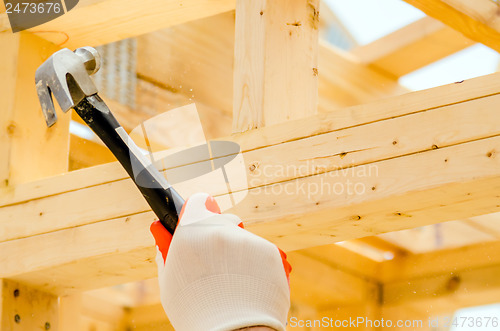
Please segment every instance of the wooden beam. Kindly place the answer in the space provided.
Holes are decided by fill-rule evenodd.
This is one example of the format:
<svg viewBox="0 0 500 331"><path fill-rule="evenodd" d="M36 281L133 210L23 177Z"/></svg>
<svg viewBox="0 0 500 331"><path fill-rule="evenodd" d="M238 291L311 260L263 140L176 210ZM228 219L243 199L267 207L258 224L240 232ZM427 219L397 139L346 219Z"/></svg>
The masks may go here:
<svg viewBox="0 0 500 331"><path fill-rule="evenodd" d="M324 245L326 246L313 247L301 250L300 253L305 256L309 257L331 267L331 268L340 270L357 277L374 283L378 281L379 268L377 262L360 254L354 252L338 244Z"/></svg>
<svg viewBox="0 0 500 331"><path fill-rule="evenodd" d="M7 330L16 331L27 330L58 330L58 302L56 296L32 289L19 283L4 279L0 279L1 288L0 289L0 330Z"/></svg>
<svg viewBox="0 0 500 331"><path fill-rule="evenodd" d="M116 159L107 147L96 142L79 137L75 135L71 135L70 142L69 164L70 163L69 170L75 170L116 161Z"/></svg>
<svg viewBox="0 0 500 331"><path fill-rule="evenodd" d="M367 280L344 270L335 268L325 263L300 252L290 252L287 257L294 269L290 276L291 300L314 308L321 309L363 303L367 301L376 301L379 295L379 287L377 282L371 280Z"/></svg>
<svg viewBox="0 0 500 331"><path fill-rule="evenodd" d="M381 98L400 95L409 91L400 85L399 85L396 78L376 68L372 68L367 65L362 63L353 56L347 52L341 51L323 41L320 42L319 61L319 112L327 112L350 106L362 104L375 101Z"/></svg>
<svg viewBox="0 0 500 331"><path fill-rule="evenodd" d="M472 245L477 243L495 240L495 236L469 225L466 221L460 220L442 223L438 226L431 225L414 229L400 231L379 235L385 240L405 248L410 252L417 254L452 248L462 247Z"/></svg>
<svg viewBox="0 0 500 331"><path fill-rule="evenodd" d="M174 117L180 121L182 116L182 125L156 119L154 132L149 125L148 136L150 144L154 147L153 151L188 145L194 145L207 139L213 139L231 135L231 118L224 113L200 102L193 103L194 101L182 94L165 89L142 79L138 79L136 108L132 109L111 99L103 98L119 122L141 148L147 149L149 147L140 145L143 137L140 125L160 115L165 115L168 111L176 110ZM70 171L115 161L117 161L96 135L91 140L72 135L70 143ZM86 126L81 118L74 111L71 118L76 122ZM138 140L136 134L138 126L141 134ZM191 132L187 136L186 132Z"/></svg>
<svg viewBox="0 0 500 331"><path fill-rule="evenodd" d="M232 117L233 107L233 74L235 23L235 12L230 12L176 26L165 30L138 37L138 75L176 93L183 94L197 103L202 103ZM364 64L351 55L330 46L325 42L320 42L318 60L319 112L327 112L337 109L374 101L382 97L399 95L408 91L397 84L395 78L379 70L375 70ZM287 26L287 30L293 26Z"/></svg>
<svg viewBox="0 0 500 331"><path fill-rule="evenodd" d="M274 207L265 212L254 207L262 206L260 192L268 186L277 185L320 183L328 176L337 174L346 182L356 176L353 171L363 170L369 164L381 161L385 165L372 164L371 172L378 168L378 178L357 179L373 193L357 197L360 201L367 199L377 199L384 191L377 190L377 186L383 186L385 179L381 171L389 165L409 162L423 158L439 158L441 154L447 154L446 149L438 150L433 149L448 147L473 153L471 145L484 146L476 152L494 145L495 138L481 140L467 145L463 142L494 136L497 132L494 105L499 96L480 97L494 92L495 85L483 85L478 92L474 87L486 82L494 84L495 74L463 85L452 85L377 103L371 106L354 107L331 115L314 117L308 121L299 121L234 137L233 141L240 143L248 167L247 172L251 191L248 198L235 211L241 211L250 224L263 219L286 219L289 215L303 212L310 203L304 202L294 211ZM54 178L40 190L33 190L17 197L8 198L23 190L7 192L4 196L4 227L9 230L0 238L9 240L95 222L96 218L109 219L148 210L147 205L139 197L132 185L118 165L93 169L90 182L89 175L75 175L75 180L70 183L66 177L60 179ZM90 196L97 198L92 210L64 218L53 218L55 205L78 207L80 199ZM104 201L107 195L98 184L108 186L108 182L122 193L114 199L127 202L122 211ZM328 198L328 191L318 196L311 210L322 210L325 202L338 206L343 204L344 200ZM465 91L459 96L466 100L474 95L478 99L444 107L450 99L457 102L456 91ZM30 227L24 227L17 221L21 218L40 220ZM300 174L292 171L272 171L286 166L304 170ZM224 188L211 185L211 193L218 196ZM284 200L267 193L267 202L277 198L276 204ZM438 129L431 124L445 121L447 125ZM179 189L187 195L191 192L188 187L179 185ZM289 223L292 232L300 231L295 223ZM36 198L36 208L24 208L25 204L33 204ZM445 166L442 172L453 165L438 163L434 166ZM427 181L418 185L429 185L434 181L428 177ZM346 129L332 131L332 124ZM363 235L372 235L378 231L363 231ZM493 156L478 161L496 161ZM405 189L401 183L400 190L411 191L410 185ZM341 176L338 169L349 169ZM328 242L343 240L344 235ZM296 150L295 155L289 155L288 150ZM399 173L393 175L385 174L390 178L403 174ZM238 189L245 189L247 184L243 183ZM309 149L312 143L317 147L313 150ZM403 129L410 126L414 128L410 131ZM469 125L476 120L477 126ZM297 192L306 196L310 193ZM354 239L349 235L344 239ZM456 156L464 158L466 154ZM366 121L371 123L361 126Z"/></svg>
<svg viewBox="0 0 500 331"><path fill-rule="evenodd" d="M496 109L499 99L498 73L464 82L414 93L303 120L289 122L234 136L232 140L240 144L246 164L250 187L247 198L232 210L243 219L250 230L271 240L287 250L303 248L498 211L496 188L500 183L500 173L496 151L500 150L499 125ZM2 194L0 213L5 231L0 246L1 276L18 278L55 291L63 291L151 277L154 252L152 239L147 229L154 217L119 165L109 164L40 182L22 185ZM347 190L348 180L366 188L364 194L337 194L326 191L312 192L314 187L341 185ZM219 198L225 198L224 189L207 180L207 190ZM176 186L185 197L199 188L180 184ZM272 171L283 165L291 165L302 172ZM69 277L77 264L81 277ZM376 172L369 176L366 172L370 165ZM292 190L292 194L281 194L285 189ZM62 206L72 213L60 212ZM13 251L17 252L16 259L11 258ZM62 255L60 247L66 247ZM268 176L262 173L267 168Z"/></svg>
<svg viewBox="0 0 500 331"><path fill-rule="evenodd" d="M0 163L0 186L5 187L63 173L68 170L69 129L69 118L61 116L53 128L47 129L34 84L35 71L52 53L58 50L56 46L42 39L26 33L14 34L7 32L0 34L0 42L3 46L0 55L0 104L2 111L0 115L0 152L2 156Z"/></svg>
<svg viewBox="0 0 500 331"><path fill-rule="evenodd" d="M53 43L63 47L74 48L85 46L96 46L140 35L183 23L235 9L235 0L217 0L208 2L199 0L190 0L186 1L176 0L151 0L146 6L137 1L109 0L81 0L76 8L54 20L28 30ZM8 30L9 26L0 26L0 31ZM0 14L0 21L4 21L6 14Z"/></svg>
<svg viewBox="0 0 500 331"><path fill-rule="evenodd" d="M410 307L415 310L430 313L450 313L457 309L466 307L496 303L500 295L500 282L498 275L500 272L500 265L494 265L475 269L468 269L451 273L438 275L431 277L385 284L383 292L384 304L388 306L400 306Z"/></svg>
<svg viewBox="0 0 500 331"><path fill-rule="evenodd" d="M384 283L384 304L390 307L404 307L427 314L450 313L460 308L497 302L500 291L500 284L497 279L498 272L500 272L500 258L496 253L500 248L500 241L482 243L453 249L439 250L430 253L410 255L381 263L379 271L381 279Z"/></svg>
<svg viewBox="0 0 500 331"><path fill-rule="evenodd" d="M384 72L393 77L398 78L466 48L475 44L475 42L448 26L439 21L427 16L369 44L355 48L350 52L364 64L368 64L376 70Z"/></svg>
<svg viewBox="0 0 500 331"><path fill-rule="evenodd" d="M234 46L235 14L234 9L233 11L171 27L171 28L138 37L137 73L139 77L152 81L170 91L194 102L204 104L218 110L232 118L232 95Z"/></svg>
<svg viewBox="0 0 500 331"><path fill-rule="evenodd" d="M124 327L123 330L132 330L144 331L149 330L156 331L174 331L174 329L170 323L161 304L157 303L158 304L144 305L127 309L123 323Z"/></svg>
<svg viewBox="0 0 500 331"><path fill-rule="evenodd" d="M82 330L82 293L78 293L70 296L60 297L59 300L59 328L62 330L75 330L77 331Z"/></svg>
<svg viewBox="0 0 500 331"><path fill-rule="evenodd" d="M403 257L397 257L393 260L380 263L379 271L380 280L385 283L397 282L400 281L427 278L438 275L447 274L449 275L463 270L474 269L478 269L492 265L500 264L500 257L496 253L500 247L500 241L486 242L458 248L453 248L420 254L413 254Z"/></svg>
<svg viewBox="0 0 500 331"><path fill-rule="evenodd" d="M470 39L483 44L497 51L500 51L500 33L499 20L497 16L498 6L496 2L488 0L480 0L472 2L465 0L404 0L418 9L458 31Z"/></svg>
<svg viewBox="0 0 500 331"><path fill-rule="evenodd" d="M280 1L256 0L237 0L236 15L233 114L233 132L241 132L290 120L302 118L315 113L317 109L318 68L317 64L318 50L319 0L289 2L285 0Z"/></svg>

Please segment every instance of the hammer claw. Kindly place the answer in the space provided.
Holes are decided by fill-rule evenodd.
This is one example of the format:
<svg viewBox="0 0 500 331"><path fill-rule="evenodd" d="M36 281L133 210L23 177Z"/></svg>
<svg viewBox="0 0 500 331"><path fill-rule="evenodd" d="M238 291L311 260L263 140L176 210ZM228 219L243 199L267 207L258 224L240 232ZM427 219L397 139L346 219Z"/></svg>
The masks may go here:
<svg viewBox="0 0 500 331"><path fill-rule="evenodd" d="M47 126L50 127L55 124L57 120L57 116L55 112L55 109L50 88L46 85L41 80L36 83L37 92L40 102L42 110Z"/></svg>
<svg viewBox="0 0 500 331"><path fill-rule="evenodd" d="M89 74L94 73L99 69L100 60L97 51L89 47L78 49L73 52L68 49L63 49L55 53L45 62L38 69L35 76L37 90L40 101L47 125L50 127L57 121L53 97L57 101L63 111L66 112L77 104L86 97L98 93L97 89Z"/></svg>

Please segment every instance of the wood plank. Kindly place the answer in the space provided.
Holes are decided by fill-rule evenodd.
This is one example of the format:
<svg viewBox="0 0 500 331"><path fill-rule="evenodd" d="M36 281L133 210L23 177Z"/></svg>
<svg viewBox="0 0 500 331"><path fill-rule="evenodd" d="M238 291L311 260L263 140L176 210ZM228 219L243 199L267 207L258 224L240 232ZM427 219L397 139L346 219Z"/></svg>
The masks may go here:
<svg viewBox="0 0 500 331"><path fill-rule="evenodd" d="M497 253L500 248L500 241L482 243L463 247L435 251L423 254L413 254L403 257L398 257L391 261L387 261L380 264L380 277L383 282L384 304L388 309L408 309L427 316L444 313L451 313L458 308L495 303L498 299L500 289L497 275L500 269L500 258Z"/></svg>
<svg viewBox="0 0 500 331"><path fill-rule="evenodd" d="M75 330L77 331L82 330L82 315L81 317L82 309L82 293L78 293L70 296L59 297L59 328L62 330Z"/></svg>
<svg viewBox="0 0 500 331"><path fill-rule="evenodd" d="M500 51L500 22L497 16L498 8L498 4L493 1L485 0L474 1L473 6L470 1L464 0L404 0L408 3L419 9L428 15L437 19L461 33L472 40L483 44L497 51Z"/></svg>
<svg viewBox="0 0 500 331"><path fill-rule="evenodd" d="M241 132L290 120L302 118L315 113L317 109L318 68L317 64L318 50L319 0L291 2L287 1L247 0L237 0L236 11L233 113L233 132Z"/></svg>
<svg viewBox="0 0 500 331"><path fill-rule="evenodd" d="M35 71L52 53L58 50L56 46L42 39L26 33L14 34L8 33L0 33L0 42L3 46L0 58L0 105L3 110L0 116L0 124L2 128L0 135L0 150L2 157L0 164L0 186L9 186L63 173L68 170L69 130L69 118L61 115L55 126L49 130L46 126L34 84Z"/></svg>
<svg viewBox="0 0 500 331"><path fill-rule="evenodd" d="M330 244L332 245L319 246L300 250L300 253L303 255L321 262L331 267L331 268L340 270L357 277L374 283L374 282L378 281L378 276L379 272L378 263L373 260L362 255L354 252L338 244Z"/></svg>
<svg viewBox="0 0 500 331"><path fill-rule="evenodd" d="M233 11L179 25L160 31L138 37L138 46L137 69L138 76L151 81L177 95L181 95L192 102L201 103L218 110L232 119L233 73L235 15L234 9ZM138 100L139 105L142 100Z"/></svg>
<svg viewBox="0 0 500 331"><path fill-rule="evenodd" d="M116 159L107 147L104 146L93 141L82 138L72 134L70 138L69 170L74 170L88 167L111 162L116 162Z"/></svg>
<svg viewBox="0 0 500 331"><path fill-rule="evenodd" d="M0 292L0 330L7 330L16 331L27 330L58 330L58 301L56 296L32 289L22 284L8 280L0 280L1 285Z"/></svg>
<svg viewBox="0 0 500 331"><path fill-rule="evenodd" d="M498 118L494 105L500 100L500 96L495 95L463 103L416 113L398 118L345 129L256 149L249 149L243 154L247 167L247 174L250 191L245 201L234 210L241 212L249 223L258 223L265 219L286 218L285 215L302 214L305 210L323 210L324 206L314 207L316 202L329 203L336 206L347 205L356 198L377 198L379 194L387 194L383 190L393 191L389 184L394 176L405 176L399 170L396 174L384 173L380 165L371 163L412 154L455 145L468 141L498 135ZM124 177L116 177L96 186L86 183L87 187L79 190L72 189L68 194L59 194L2 208L3 226L7 231L0 238L9 240L95 222L149 210L147 206L133 186L132 182ZM286 210L266 204L292 200L293 196L279 197L278 189L292 190L307 199L294 210ZM203 187L215 195L221 195L226 189L225 185L216 185L209 178ZM319 191L318 183L329 186L335 184L346 191L333 193L333 187L328 187L327 192L305 192L304 187L312 187ZM109 192L102 185L111 185L121 194L113 198L117 203L108 203ZM192 182L178 184L177 188L187 196L193 192ZM349 183L363 188L365 194L358 196L347 191ZM74 209L72 215L61 217L60 204ZM93 197L92 209L82 208L80 201ZM26 228L18 219L38 219L34 225ZM288 228L292 233L301 230L295 223L289 223ZM454 165L436 160L443 171ZM248 183L240 183L233 190L245 189ZM496 139L493 139L483 145L493 148ZM418 187L429 184L408 183L409 191L414 184ZM433 123L448 123L440 128L436 128ZM439 178L427 178L430 184ZM372 235L377 233L369 231L361 234ZM421 155L411 155L412 158L419 159ZM469 148L456 146L468 151L472 152ZM406 191L400 183L398 189ZM495 157L485 158L495 162ZM341 236L332 241L343 240ZM405 159L394 162L405 163ZM331 199L332 194L340 198ZM491 151L485 150L483 156ZM291 155L288 150L295 150ZM310 200L313 195L315 201Z"/></svg>
<svg viewBox="0 0 500 331"><path fill-rule="evenodd" d="M415 254L430 252L443 249L467 246L477 243L495 240L495 236L477 229L463 221L455 221L447 222L437 225L433 225L412 229L383 234L380 237L394 244L405 248L409 251Z"/></svg>
<svg viewBox="0 0 500 331"><path fill-rule="evenodd" d="M139 37L138 42L138 75L168 89L218 110L232 117L233 107L233 73L235 28L234 23L234 12L230 12L181 25ZM398 95L408 91L397 84L396 80L383 72L375 70L355 59L355 57L330 46L325 42L320 42L318 60L319 112L328 112L333 110L374 101L382 97Z"/></svg>
<svg viewBox="0 0 500 331"><path fill-rule="evenodd" d="M137 1L109 0L81 0L76 8L54 20L28 30L55 44L72 49L84 46L96 46L140 35L183 23L235 9L235 0L215 0L210 2L199 0L156 0L148 1L147 5ZM10 26L0 26L0 31L5 31Z"/></svg>
<svg viewBox="0 0 500 331"><path fill-rule="evenodd" d="M468 225L472 226L476 229L484 232L495 237L496 239L500 240L500 214L491 214L487 215L484 215L466 220L465 221Z"/></svg>
<svg viewBox="0 0 500 331"><path fill-rule="evenodd" d="M459 32L442 23L439 21L427 16L369 44L358 47L350 51L353 55L363 63L368 64L375 69L382 71L394 77L400 77L446 57L475 44L475 42L466 37Z"/></svg>
<svg viewBox="0 0 500 331"><path fill-rule="evenodd" d="M124 330L130 329L131 330L155 330L174 331L174 329L170 323L160 303L154 304L141 306L132 308L127 310L123 323L125 327Z"/></svg>
<svg viewBox="0 0 500 331"><path fill-rule="evenodd" d="M493 303L497 303L500 293L500 282L498 275L500 272L500 265L492 265L476 269L468 269L461 271L441 275L429 278L425 278L413 280L408 280L384 285L384 304L388 306L400 306L410 307L414 310L437 314L440 313L450 313L457 309L462 308Z"/></svg>
<svg viewBox="0 0 500 331"><path fill-rule="evenodd" d="M375 101L381 98L400 95L409 91L397 83L397 79L380 70L368 66L362 63L349 53L335 48L322 40L320 43L319 60L319 112L326 112L338 109L344 107L352 106Z"/></svg>
<svg viewBox="0 0 500 331"><path fill-rule="evenodd" d="M22 186L13 191L7 191L5 192L3 204L7 205L25 201L29 204L33 204L36 202L34 201L30 203L28 200L43 198L45 196L59 195L64 192L69 191L76 191L72 194L78 194L78 189L82 189L87 188L92 191L91 187L103 182L103 181L107 183L116 181L117 187L131 187L130 184L121 183L122 179L126 178L118 165L111 165L100 168L93 169L92 181L84 174L79 172L72 175L72 181L68 182L67 177L55 178L47 181L42 184L38 184ZM369 112L362 112L366 117L354 120L353 122L353 115L358 117L365 107L348 109L345 113L337 113L338 116L331 116L322 122L324 124L315 124L326 132L325 137L321 137L321 135L313 133L314 137L301 140L294 140L282 145L277 142L281 141L286 141L286 136L290 137L289 131L284 130L280 127L277 129L271 130L275 136L266 136L266 134L260 136L260 142L258 138L260 135L251 133L235 137L235 141L241 143L243 151L248 151L244 154L252 153L257 160L265 159L263 155L258 157L258 153L265 152L266 149L252 150L256 147L263 141L267 140L268 144L277 144L266 147L270 149L282 148L286 148L290 146L295 146L306 145L314 139L319 141L324 140L327 142L331 140L330 136L335 137L335 135L343 136L335 132L327 132L332 129L325 124L334 122L338 125L353 125L356 121L361 122L372 119ZM453 143L445 140L436 141L434 137L429 136L427 141L421 139L414 143L419 144L422 146L416 149L411 149L400 150L401 146L408 144L404 142L398 146L392 144L395 138L389 133L390 137L380 137L382 146L392 146L390 147L386 147L386 157L391 155L395 150L404 154L415 152L419 150L425 150L430 149L434 145L442 147ZM267 179L265 177L261 171L260 178L248 171L252 179L257 179L259 185L263 184L262 181L265 183L279 182L288 179L294 178L294 174L278 174ZM353 154L349 155L349 153L339 160L339 156L332 155L332 157L336 162L335 167L325 168L324 171L328 170L335 169L344 165L352 165L353 160L359 163L368 161L366 159L360 160L357 155L354 160ZM431 125L433 117L430 111L419 115L415 114L416 117L409 117L406 121L413 123L414 119L421 118L428 122L422 122L424 132L432 130L433 126ZM470 127L467 123L472 116L465 121L462 121L460 116L456 116L453 112L454 121L455 121L454 125L463 126L468 130L476 130L476 137L488 135L482 128L477 127L474 129L474 126ZM476 101L478 106L482 108L485 116L489 116L490 123L493 123L489 127L491 132L495 132L495 118L491 110L486 107L489 99L485 99L483 100ZM432 107L429 103L432 100L424 97L431 93L425 92L421 92L412 94L400 99L395 100L395 104L399 104L405 100L409 102L416 99L417 101L421 95L423 101L427 106ZM392 113L381 115L389 117L405 111L413 112L414 106L410 104L405 108L395 107ZM387 106L388 102L383 102L376 105L373 109L376 115L378 110L386 112L389 108ZM301 121L300 126L294 124L291 126L298 129L302 128L309 134L314 131L314 127L309 127L308 125L302 126L305 122ZM359 145L357 146L342 145L342 150L339 150L339 154L346 151L352 150L356 150ZM354 136L350 139L360 138L360 139L352 141L358 144L364 144L366 138L362 135ZM382 132L386 132L387 130L380 131L379 124L375 124L371 127L374 133ZM461 109L460 113L464 114L463 116L468 113L467 106L456 105ZM465 138L457 137L453 137L455 142L465 141ZM308 175L315 169L306 169L303 177ZM55 229L55 223L52 221L46 231L50 229ZM440 100L446 103L446 98L444 94L442 94ZM129 199L133 200L138 196L133 193ZM451 132L455 132L455 126L450 125ZM48 203L54 199L60 199L56 197L49 197ZM308 164L304 161L299 161L298 165ZM91 191L82 191L80 194L89 194ZM314 153L310 156L313 157L318 156L319 153ZM452 114L454 108L451 108L447 111ZM362 128L363 134L367 133L366 128ZM276 165L277 160L273 160L272 165ZM412 141L414 139L408 136L408 141ZM355 129L360 130L355 128L345 129L351 131ZM285 125L284 127L290 129L290 125ZM39 217L38 213L44 210L40 210L36 213L38 218ZM300 137L301 133L299 130L297 137ZM328 151L327 145L325 145L325 151ZM459 85L451 85L454 87L459 87ZM307 158L302 158L299 160L307 160ZM51 209L49 208L44 212L46 213ZM463 97L468 98L467 93ZM323 163L317 163L318 167ZM266 128L259 133L265 132ZM257 138L255 139L251 139L247 140L247 138ZM102 213L103 209L97 212ZM341 120L344 120L344 124L342 124ZM417 130L413 132L417 135ZM469 131L464 131L467 135ZM495 76L491 76L487 78L492 78ZM387 144L382 143L385 140ZM21 208L19 207L11 206L15 208ZM9 209L3 209L4 212ZM393 123L389 121L385 123ZM278 136L281 132L282 136ZM37 201L37 205L41 202ZM478 116L475 116L477 121ZM49 218L49 215L44 216ZM10 237L15 239L15 236ZM340 148L338 146L334 148Z"/></svg>
<svg viewBox="0 0 500 331"><path fill-rule="evenodd" d="M249 229L277 243L287 251L402 229L492 212L498 209L496 188L500 185L498 159L494 151L499 150L498 117L494 115L499 96L479 97L493 93L498 75L491 75L473 81L420 92L367 106L353 108L326 117L321 115L309 120L318 126L303 128L305 121L292 122L259 130L261 138L251 139L255 131L236 136L234 141L242 142L244 154L254 153L254 157L246 158L246 164L251 166L257 160L274 159L272 165L293 150L298 151L290 162L297 165L310 157L331 156L335 166L322 173L278 174L271 176L276 181L250 189L248 197L233 210L244 219ZM2 220L9 225L3 240L24 237L24 239L6 241L0 244L0 258L3 268L1 276L17 278L56 292L81 288L96 287L151 277L154 270L151 265L154 254L152 239L147 230L149 224L154 218L137 192L116 165L108 165L20 187L3 195ZM377 165L377 176L358 178L367 189L366 194L356 196L316 193L310 201L306 192L294 191L294 195L278 194L291 184L304 186L340 183L344 185L356 175L339 175L338 166L350 166L354 174L368 164ZM349 160L349 153L342 158L338 154L352 149L360 136L361 146L368 147L367 141L377 146ZM298 148L302 144L310 146L317 143L332 144L327 155L309 154L308 148ZM303 131L316 132L315 136L299 138ZM461 98L473 100L442 107ZM339 147L336 136L349 138ZM352 127L335 131L332 125ZM276 189L269 194L261 191L267 187ZM57 206L64 206L73 213L65 213ZM76 266L80 277L71 277ZM14 250L18 255L15 260L9 257ZM179 187L186 196L189 191ZM432 123L446 123L437 127ZM62 255L60 247L67 247Z"/></svg>
<svg viewBox="0 0 500 331"><path fill-rule="evenodd" d="M397 257L393 260L381 263L379 268L380 280L387 283L409 280L430 278L440 275L449 275L463 270L476 269L480 269L492 265L496 265L500 264L500 257L497 253L500 248L500 241L486 242L463 247L446 249L422 254L413 254L403 257Z"/></svg>
<svg viewBox="0 0 500 331"><path fill-rule="evenodd" d="M307 305L314 308L335 307L359 303L360 304L369 301L375 301L379 294L379 288L376 282L366 280L343 270L335 268L300 252L292 252L288 254L288 259L293 267L293 271L290 276L291 300L298 303Z"/></svg>

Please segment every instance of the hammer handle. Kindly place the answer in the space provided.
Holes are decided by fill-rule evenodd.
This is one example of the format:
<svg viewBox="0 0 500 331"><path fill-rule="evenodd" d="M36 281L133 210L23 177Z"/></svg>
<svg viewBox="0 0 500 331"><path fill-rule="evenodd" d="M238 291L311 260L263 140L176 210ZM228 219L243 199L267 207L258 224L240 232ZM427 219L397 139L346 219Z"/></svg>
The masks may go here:
<svg viewBox="0 0 500 331"><path fill-rule="evenodd" d="M74 108L77 113L99 137L115 156L125 169L136 185L160 221L172 235L175 230L180 212L184 202L182 198L153 165L141 152L122 128L102 99L96 94L85 98L77 104Z"/></svg>

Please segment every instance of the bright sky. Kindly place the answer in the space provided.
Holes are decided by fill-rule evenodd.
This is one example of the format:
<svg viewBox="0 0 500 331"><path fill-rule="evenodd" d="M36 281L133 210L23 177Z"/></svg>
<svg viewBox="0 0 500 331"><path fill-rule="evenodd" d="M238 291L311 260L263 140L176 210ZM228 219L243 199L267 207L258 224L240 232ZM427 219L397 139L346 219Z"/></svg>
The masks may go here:
<svg viewBox="0 0 500 331"><path fill-rule="evenodd" d="M425 16L422 12L400 0L325 0L338 17L360 45L364 45L415 21ZM488 74L496 71L500 60L498 53L483 45L475 45L435 63L402 77L399 82L411 90L419 90L438 86Z"/></svg>

